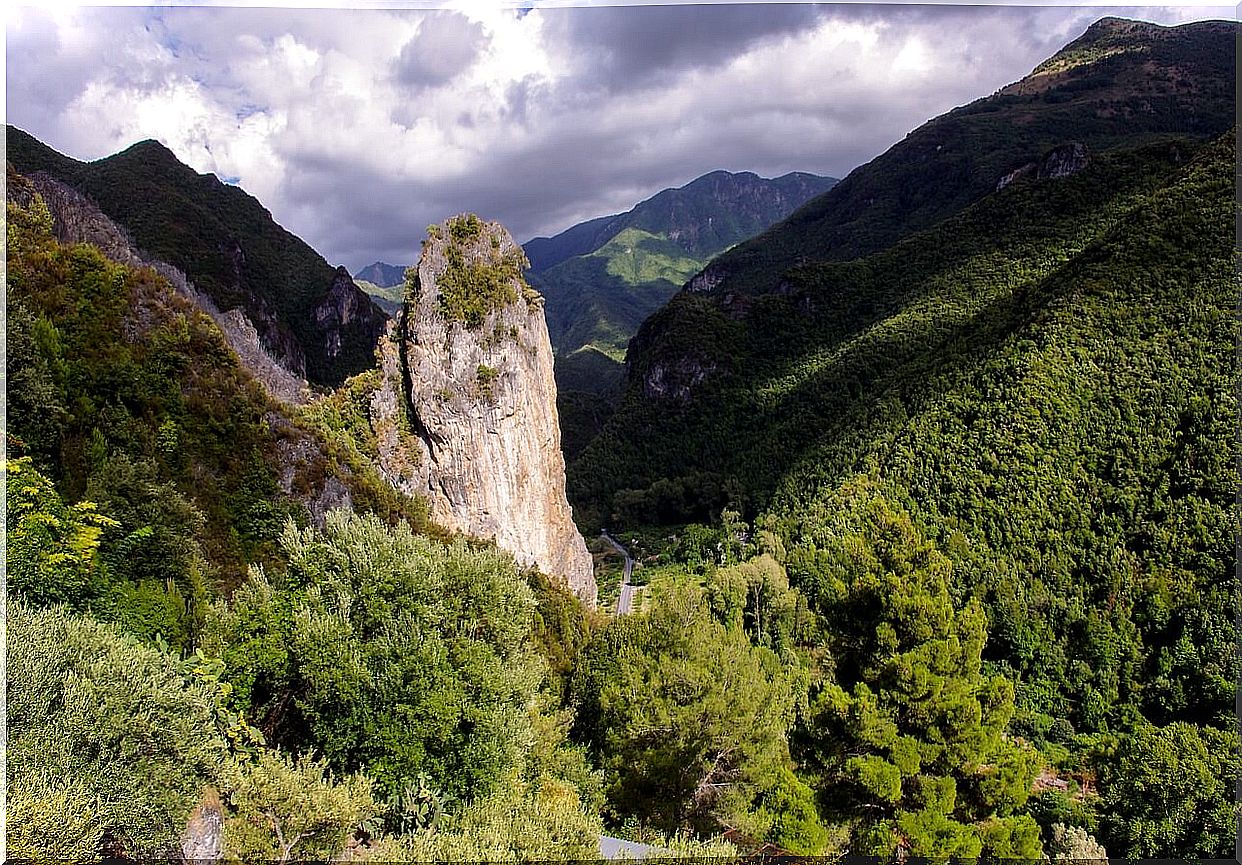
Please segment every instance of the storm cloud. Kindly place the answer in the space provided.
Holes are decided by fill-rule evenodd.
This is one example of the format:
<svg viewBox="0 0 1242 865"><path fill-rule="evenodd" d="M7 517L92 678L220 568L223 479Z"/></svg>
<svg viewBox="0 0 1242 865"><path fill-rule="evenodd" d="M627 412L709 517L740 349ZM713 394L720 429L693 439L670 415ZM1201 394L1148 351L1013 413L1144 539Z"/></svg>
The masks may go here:
<svg viewBox="0 0 1242 865"><path fill-rule="evenodd" d="M356 269L374 260L410 263L428 224L465 210L503 221L520 240L557 232L578 221L627 209L643 198L718 168L771 176L798 170L842 177L927 120L1019 78L1102 15L1122 15L1167 23L1232 15L1232 7L1154 8L886 6L785 4L544 8L528 10L457 7L434 11L228 8L86 8L58 11L18 8L7 19L7 120L75 158L95 160L146 137L161 140L194 169L236 181L333 263Z"/></svg>

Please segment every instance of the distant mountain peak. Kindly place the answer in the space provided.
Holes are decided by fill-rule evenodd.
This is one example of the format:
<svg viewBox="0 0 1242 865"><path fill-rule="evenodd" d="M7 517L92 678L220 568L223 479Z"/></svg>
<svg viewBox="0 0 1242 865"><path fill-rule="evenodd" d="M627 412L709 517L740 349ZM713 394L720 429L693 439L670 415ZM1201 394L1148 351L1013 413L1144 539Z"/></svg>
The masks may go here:
<svg viewBox="0 0 1242 865"><path fill-rule="evenodd" d="M354 275L355 279L363 280L381 288L386 288L403 284L406 266L389 264L378 260L358 270Z"/></svg>
<svg viewBox="0 0 1242 865"><path fill-rule="evenodd" d="M544 271L568 259L593 252L627 228L634 227L653 233L675 237L686 253L698 257L710 256L759 232L806 200L829 189L838 180L805 172L791 172L773 179L766 179L751 171L734 172L718 169L700 176L681 186L663 189L624 213L601 217L578 224L552 237L537 237L524 244L533 271Z"/></svg>

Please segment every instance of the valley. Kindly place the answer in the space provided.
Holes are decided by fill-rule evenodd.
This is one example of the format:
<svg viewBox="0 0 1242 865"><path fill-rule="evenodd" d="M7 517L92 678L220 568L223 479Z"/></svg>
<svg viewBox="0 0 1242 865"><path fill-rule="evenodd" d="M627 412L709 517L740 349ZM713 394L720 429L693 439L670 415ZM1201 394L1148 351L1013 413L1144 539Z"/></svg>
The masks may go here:
<svg viewBox="0 0 1242 865"><path fill-rule="evenodd" d="M1173 26L1109 17L1093 21L1018 80L929 120L844 175L713 170L615 213L522 243L490 213L452 212L390 244L405 211L371 192L384 221L351 253L367 267L335 266L237 185L195 170L153 139L86 162L7 126L6 416L7 850L12 858L87 861L577 861L610 858L880 857L886 861L1229 859L1235 852L1238 805L1236 518L1236 21L1195 21ZM568 159L532 184L548 200L576 182ZM486 74L485 59L460 79L426 71L425 95ZM483 176L454 178L461 202L487 201ZM511 176L513 214L530 226L532 193ZM469 46L500 30L437 31L445 45ZM419 27L450 27L449 12L416 19ZM447 177L464 150L436 153ZM359 236L331 212L333 236ZM458 114L457 136L486 117ZM641 187L621 177L608 201ZM419 71L404 49L397 78ZM534 128L515 114L513 143Z"/></svg>

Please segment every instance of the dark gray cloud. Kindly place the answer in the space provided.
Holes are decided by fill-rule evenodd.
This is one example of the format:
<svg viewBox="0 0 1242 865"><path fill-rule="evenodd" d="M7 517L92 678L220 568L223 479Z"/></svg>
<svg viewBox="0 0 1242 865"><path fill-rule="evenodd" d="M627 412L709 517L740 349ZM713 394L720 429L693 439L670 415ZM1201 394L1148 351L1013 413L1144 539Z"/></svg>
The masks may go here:
<svg viewBox="0 0 1242 865"><path fill-rule="evenodd" d="M928 119L1015 81L1105 13L1168 22L1210 15L1202 10L1156 8L744 5L541 9L523 15L498 9L449 12L193 8L148 9L96 8L52 15L26 6L7 18L8 119L76 158L97 158L145 137L159 138L194 168L234 179L332 262L356 268L377 259L406 264L416 257L426 225L468 209L504 222L519 240L564 229L577 221L627 209L644 198L719 168L773 176L796 170L843 176Z"/></svg>
<svg viewBox="0 0 1242 865"><path fill-rule="evenodd" d="M406 85L440 85L453 79L471 65L486 42L481 25L456 12L440 12L429 13L423 20L416 35L404 45L396 62L397 79Z"/></svg>
<svg viewBox="0 0 1242 865"><path fill-rule="evenodd" d="M725 63L754 44L807 30L819 21L824 11L815 4L770 4L705 6L681 5L636 7L624 6L543 10L553 37L564 41L580 70L577 80L580 87L598 86L611 91L657 86L684 70L710 68Z"/></svg>

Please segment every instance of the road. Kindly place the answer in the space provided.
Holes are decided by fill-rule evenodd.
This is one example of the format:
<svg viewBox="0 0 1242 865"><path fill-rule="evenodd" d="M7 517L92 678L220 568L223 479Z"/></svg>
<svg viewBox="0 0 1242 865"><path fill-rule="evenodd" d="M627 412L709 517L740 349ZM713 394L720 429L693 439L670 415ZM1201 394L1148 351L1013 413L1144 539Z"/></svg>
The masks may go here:
<svg viewBox="0 0 1242 865"><path fill-rule="evenodd" d="M608 860L633 860L654 857L670 857L675 855L670 851L648 845L608 836L601 836L599 840L599 850L602 858Z"/></svg>
<svg viewBox="0 0 1242 865"><path fill-rule="evenodd" d="M617 616L629 614L632 610L635 588L630 582L634 561L627 549L614 538L606 532L601 532L601 537L615 549L624 559L624 572L616 612Z"/></svg>

